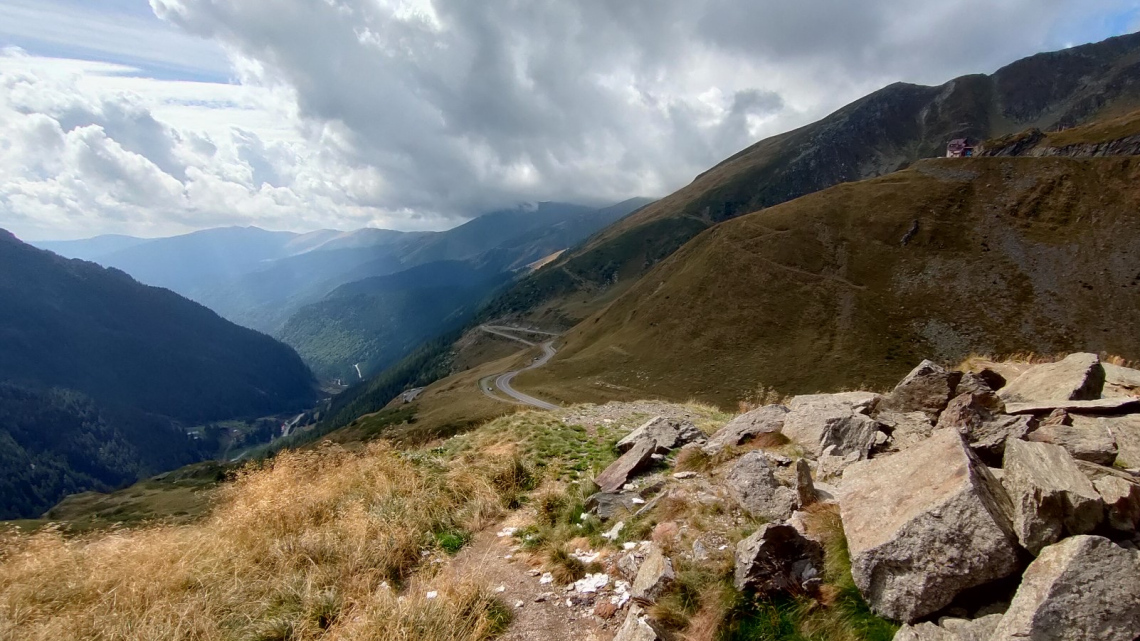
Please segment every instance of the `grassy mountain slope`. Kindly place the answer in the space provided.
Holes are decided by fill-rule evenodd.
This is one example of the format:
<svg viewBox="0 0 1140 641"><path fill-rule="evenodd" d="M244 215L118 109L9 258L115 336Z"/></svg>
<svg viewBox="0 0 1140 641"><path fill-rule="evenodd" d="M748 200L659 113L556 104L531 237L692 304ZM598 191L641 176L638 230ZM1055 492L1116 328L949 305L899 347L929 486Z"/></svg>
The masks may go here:
<svg viewBox="0 0 1140 641"><path fill-rule="evenodd" d="M570 400L657 395L732 403L762 385L793 394L863 384L878 388L892 383L924 356L953 361L973 352L1107 351L1133 358L1140 356L1140 338L1127 329L1140 308L1140 188L1140 166L1134 158L980 158L924 161L907 170L864 182L842 185L731 221L708 230L653 270L610 307L581 323L567 336L558 356L545 367L517 377L518 386L548 398Z"/></svg>
<svg viewBox="0 0 1140 641"><path fill-rule="evenodd" d="M1016 62L990 75L963 76L936 88L896 83L845 107L817 123L758 142L697 177L690 185L604 230L578 250L567 253L499 297L486 312L488 316L525 316L544 324L568 327L610 302L660 261L711 225L835 185L886 174L922 158L942 156L947 140L961 136L981 140L1017 132L1032 126L1047 129L1073 126L1095 117L1122 112L1140 105L1140 33L1057 52L1041 54Z"/></svg>
<svg viewBox="0 0 1140 641"><path fill-rule="evenodd" d="M343 285L319 302L303 307L288 320L280 335L282 340L293 346L319 377L355 380L357 376L354 365L358 364L365 375L381 370L403 357L419 344L449 328L465 322L474 312L475 306L509 277L496 269L478 269L462 261L437 261L387 276L376 277Z"/></svg>

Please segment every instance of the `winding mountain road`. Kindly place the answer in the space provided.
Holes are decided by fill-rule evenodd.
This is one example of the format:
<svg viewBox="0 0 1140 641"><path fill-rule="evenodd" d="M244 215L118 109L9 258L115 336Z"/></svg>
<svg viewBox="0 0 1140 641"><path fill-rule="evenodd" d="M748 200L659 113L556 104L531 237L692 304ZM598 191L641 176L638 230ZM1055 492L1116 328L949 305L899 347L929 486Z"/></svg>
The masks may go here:
<svg viewBox="0 0 1140 641"><path fill-rule="evenodd" d="M543 366L557 353L553 346L554 339L541 343L543 354L525 367L503 373L494 378L494 386L515 401L541 409L548 410L560 409L557 406L514 389L511 385L514 378L520 373ZM552 333L534 330L524 330L516 328L489 326L480 326L483 331L522 343L528 346L534 346L536 344L508 333L512 331L542 334L552 336L558 336ZM479 387L484 394L499 401L506 400L496 395L480 380Z"/></svg>

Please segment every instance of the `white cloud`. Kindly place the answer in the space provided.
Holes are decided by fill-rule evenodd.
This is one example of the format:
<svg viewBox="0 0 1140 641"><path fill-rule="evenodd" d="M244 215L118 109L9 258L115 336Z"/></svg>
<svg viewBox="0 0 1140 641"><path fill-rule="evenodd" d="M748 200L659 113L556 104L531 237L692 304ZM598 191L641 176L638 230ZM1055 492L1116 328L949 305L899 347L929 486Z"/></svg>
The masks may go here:
<svg viewBox="0 0 1140 641"><path fill-rule="evenodd" d="M528 3L482 0L149 0L155 14L181 31L163 50L169 27L156 30L138 15L114 18L66 0L0 0L0 15L20 18L1 30L59 44L73 38L115 60L138 59L142 62L117 65L6 53L0 62L0 191L0 223L30 238L90 235L103 232L165 234L221 224L257 224L272 228L358 227L439 228L480 210L532 200L614 201L636 195L665 195L715 163L759 138L797 127L894 80L937 83L963 73L993 70L1007 61L1072 40L1110 35L1089 26L1136 9L1136 0L964 0L925 3L906 0L784 2L776 0L540 0ZM195 70L185 57L203 45L203 72L218 77L217 51L227 53L230 83L156 79L152 68ZM124 43L130 34L148 34L135 44ZM98 35L81 33L86 20Z"/></svg>

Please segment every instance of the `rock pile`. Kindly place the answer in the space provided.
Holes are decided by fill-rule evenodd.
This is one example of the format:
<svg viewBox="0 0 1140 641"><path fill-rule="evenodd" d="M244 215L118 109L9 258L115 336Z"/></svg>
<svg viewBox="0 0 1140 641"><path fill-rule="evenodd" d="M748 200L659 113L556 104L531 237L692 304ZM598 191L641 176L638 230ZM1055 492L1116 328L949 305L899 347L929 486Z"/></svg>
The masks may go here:
<svg viewBox="0 0 1140 641"><path fill-rule="evenodd" d="M820 543L805 535L800 510L816 502L838 503L856 586L876 614L904 623L896 641L1054 639L1096 639L1132 641L1140 637L1140 380L1140 371L1103 363L1095 354L1073 354L1059 362L1026 367L1014 372L999 367L963 374L924 360L888 394L857 392L800 396L740 415L707 440L692 424L665 418L651 420L618 443L623 455L598 478L602 493L590 498L594 506L619 505L630 511L647 498L630 482L656 460L681 447L697 447L720 462L759 435L778 433L792 442L785 457L755 448L723 464L723 494L748 514L767 523L736 546L735 587L760 594L779 592L810 594L819 587L823 554ZM660 548L641 553L633 596L652 601L653 591L672 579L672 567ZM629 611L618 639L660 638L644 608Z"/></svg>

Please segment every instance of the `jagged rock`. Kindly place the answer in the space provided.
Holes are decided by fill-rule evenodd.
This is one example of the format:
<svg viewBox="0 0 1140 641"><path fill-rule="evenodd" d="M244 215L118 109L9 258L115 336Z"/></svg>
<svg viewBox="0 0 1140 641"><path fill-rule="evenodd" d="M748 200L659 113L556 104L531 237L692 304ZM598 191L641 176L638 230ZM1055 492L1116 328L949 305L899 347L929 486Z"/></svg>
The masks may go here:
<svg viewBox="0 0 1140 641"><path fill-rule="evenodd" d="M1019 568L1017 545L1011 522L1011 506L1003 489L955 430L938 430L925 442L900 455L860 462L850 467L845 474L839 498L841 513L852 561L852 576L871 607L881 615L908 623L946 607L960 591L1015 573Z"/></svg>
<svg viewBox="0 0 1140 641"><path fill-rule="evenodd" d="M653 441L656 447L655 454L667 454L675 448L691 443L705 442L705 435L691 422L679 419L668 418L659 416L648 421L619 441L616 446L619 452L627 452L633 448L639 443L646 441Z"/></svg>
<svg viewBox="0 0 1140 641"><path fill-rule="evenodd" d="M1006 376L990 367L985 367L974 374L984 381L991 390L996 391L1000 390L1006 386L1008 382Z"/></svg>
<svg viewBox="0 0 1140 641"><path fill-rule="evenodd" d="M1103 519L1103 504L1091 481L1083 474L1069 454L1061 446L1013 440L1006 444L1002 482L1008 493L1014 507L1013 518L1014 527L1021 545L1035 555L1064 536L1085 534L1096 528Z"/></svg>
<svg viewBox="0 0 1140 641"><path fill-rule="evenodd" d="M1063 409L1055 409L1046 417L1041 422L1041 426L1072 426L1072 419L1068 412Z"/></svg>
<svg viewBox="0 0 1140 641"><path fill-rule="evenodd" d="M867 392L848 392L837 394L806 395L794 397L788 404L789 411L784 420L783 434L800 445L813 456L818 456L827 445L836 445L841 455L854 451L862 451L864 458L871 447L878 424L868 416L881 399L879 395Z"/></svg>
<svg viewBox="0 0 1140 641"><path fill-rule="evenodd" d="M727 447L735 446L762 433L773 433L781 431L789 409L782 405L769 405L751 411L736 417L715 433L703 448L704 452L711 455L715 454Z"/></svg>
<svg viewBox="0 0 1140 641"><path fill-rule="evenodd" d="M967 372L961 375L961 378L955 388L951 398L970 393L993 393L995 390L983 376L979 374ZM1004 378L1001 383L1004 385Z"/></svg>
<svg viewBox="0 0 1140 641"><path fill-rule="evenodd" d="M1100 495L1105 506L1106 520L1109 526L1117 530L1125 532L1133 532L1140 528L1140 483L1134 483L1115 476L1106 476L1093 481L1093 485Z"/></svg>
<svg viewBox="0 0 1140 641"><path fill-rule="evenodd" d="M672 563L659 546L651 544L639 568L630 591L633 598L655 600L664 592L675 578Z"/></svg>
<svg viewBox="0 0 1140 641"><path fill-rule="evenodd" d="M988 641L993 632L1002 618L1002 614L990 614L973 620L950 618L944 618L937 624L930 622L902 626L892 641Z"/></svg>
<svg viewBox="0 0 1140 641"><path fill-rule="evenodd" d="M1140 632L1140 580L1140 552L1119 547L1106 538L1088 535L1072 537L1046 548L1027 568L1011 605L990 637L991 641L1047 640L1052 641L1133 641Z"/></svg>
<svg viewBox="0 0 1140 641"><path fill-rule="evenodd" d="M1088 461L1102 465L1110 466L1115 462L1118 452L1116 441L1107 427L1103 424L1091 420L1089 424L1078 426L1069 426L1061 424L1043 425L1025 436L1027 441L1047 443L1063 447L1074 458Z"/></svg>
<svg viewBox="0 0 1140 641"><path fill-rule="evenodd" d="M756 532L739 543L736 550L734 584L739 591L752 590L762 594L810 589L812 583L817 582L822 568L823 550L819 543L803 536L790 524L763 524Z"/></svg>
<svg viewBox="0 0 1140 641"><path fill-rule="evenodd" d="M762 452L752 451L740 457L725 478L725 484L729 494L739 505L753 516L771 521L787 519L796 508L797 498L796 492L779 484L767 458Z"/></svg>
<svg viewBox="0 0 1140 641"><path fill-rule="evenodd" d="M921 411L933 420L945 409L962 377L961 372L951 372L931 361L925 359L913 370L883 399L882 408L898 412L908 412Z"/></svg>
<svg viewBox="0 0 1140 641"><path fill-rule="evenodd" d="M610 465L596 478L595 482L603 492L615 492L628 482L632 475L648 466L652 460L656 445L652 439L641 440Z"/></svg>
<svg viewBox="0 0 1140 641"><path fill-rule="evenodd" d="M926 440L933 433L934 426L929 417L923 412L911 412L905 413L889 411L880 411L875 418L889 435L888 450L893 451L903 451Z"/></svg>
<svg viewBox="0 0 1140 641"><path fill-rule="evenodd" d="M1112 436L1117 446L1116 464L1129 468L1140 467L1140 413L1130 415L1097 417L1077 415L1073 415L1073 426L1077 428L1107 430Z"/></svg>
<svg viewBox="0 0 1140 641"><path fill-rule="evenodd" d="M1126 397L1140 396L1140 370L1132 369L1107 363L1102 363L1105 373L1105 383L1101 394L1101 398Z"/></svg>
<svg viewBox="0 0 1140 641"><path fill-rule="evenodd" d="M1009 414L1031 414L1036 415L1049 414L1059 408L1073 414L1103 415L1120 414L1135 412L1140 412L1140 398L1130 397L1118 397L1093 400L1023 402L1007 402L1005 411Z"/></svg>
<svg viewBox="0 0 1140 641"><path fill-rule="evenodd" d="M608 520L621 514L628 513L638 508L638 504L634 502L634 495L617 492L597 492L586 499L584 507L603 520Z"/></svg>
<svg viewBox="0 0 1140 641"><path fill-rule="evenodd" d="M936 429L953 429L965 437L970 446L988 461L1000 461L1007 440L1020 438L1030 431L1032 425L1030 417L1015 417L1003 415L1004 405L999 397L990 391L981 391L963 394L953 399L939 418Z"/></svg>
<svg viewBox="0 0 1140 641"><path fill-rule="evenodd" d="M1100 398L1105 381L1105 371L1097 355L1086 353L1073 353L1058 362L1034 366L1004 387L998 394L1008 403L1024 403L1050 401L1091 400Z"/></svg>
<svg viewBox="0 0 1140 641"><path fill-rule="evenodd" d="M614 641L658 641L662 638L652 624L644 610L639 605L631 605L623 624L614 637Z"/></svg>
<svg viewBox="0 0 1140 641"><path fill-rule="evenodd" d="M844 456L832 454L835 450L834 446L830 446L822 452L818 458L816 469L818 479L833 480L841 476L846 469L853 464L865 458L860 452L852 452Z"/></svg>
<svg viewBox="0 0 1140 641"><path fill-rule="evenodd" d="M798 501L799 507L805 507L816 502L817 498L811 474L811 469L806 459L801 458L797 460L795 468L796 475L794 488Z"/></svg>

